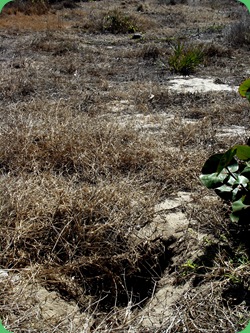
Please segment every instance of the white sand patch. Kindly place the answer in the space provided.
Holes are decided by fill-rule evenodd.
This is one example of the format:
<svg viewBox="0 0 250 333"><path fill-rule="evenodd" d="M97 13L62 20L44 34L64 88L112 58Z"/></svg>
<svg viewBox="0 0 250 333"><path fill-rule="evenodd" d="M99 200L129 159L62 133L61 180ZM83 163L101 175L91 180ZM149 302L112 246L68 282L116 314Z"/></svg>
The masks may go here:
<svg viewBox="0 0 250 333"><path fill-rule="evenodd" d="M8 278L9 275L7 271L8 270L0 269L0 280L4 280L4 279Z"/></svg>
<svg viewBox="0 0 250 333"><path fill-rule="evenodd" d="M162 237L166 239L172 236L181 237L188 227L190 222L185 213L182 212L182 207L188 205L192 200L192 199L189 193L182 192L178 192L176 196L172 198L168 198L155 206L155 216L153 220L148 224L138 231L139 239L143 238L150 239L155 239L158 237Z"/></svg>
<svg viewBox="0 0 250 333"><path fill-rule="evenodd" d="M202 92L221 91L232 91L237 89L237 87L221 83L216 83L216 80L213 78L209 78L181 77L177 77L172 79L169 81L169 89L181 92L192 92L190 93L198 92Z"/></svg>
<svg viewBox="0 0 250 333"><path fill-rule="evenodd" d="M247 135L247 133L246 128L242 126L232 125L229 127L221 127L217 134L215 135L218 137L229 137L236 136L243 137Z"/></svg>

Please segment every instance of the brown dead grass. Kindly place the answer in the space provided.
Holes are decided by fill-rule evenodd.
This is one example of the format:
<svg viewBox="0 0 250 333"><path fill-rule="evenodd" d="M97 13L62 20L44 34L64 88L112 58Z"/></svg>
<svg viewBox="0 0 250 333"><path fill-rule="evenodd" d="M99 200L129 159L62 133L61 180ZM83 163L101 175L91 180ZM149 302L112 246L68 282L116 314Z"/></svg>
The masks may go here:
<svg viewBox="0 0 250 333"><path fill-rule="evenodd" d="M70 25L64 20L63 20L60 14L56 15L51 13L47 13L42 15L31 14L33 15L26 15L20 12L13 14L7 15L1 14L3 15L0 19L0 27L3 29L8 29L9 31L14 33L18 31L52 31L60 29L65 29Z"/></svg>
<svg viewBox="0 0 250 333"><path fill-rule="evenodd" d="M226 149L236 142L244 142L245 138L230 134L219 136L222 127L246 126L249 107L236 93L187 94L170 92L167 85L171 75L167 64L173 40L188 39L190 43L197 43L197 33L206 51L205 66L197 69L197 76L204 77L210 75L234 86L245 76L245 67L241 65L244 49L234 50L223 41L223 30L214 24L226 25L233 21L231 3L223 2L223 8L211 8L211 2L203 6L163 5L151 0L143 3L143 10L138 11L139 1L127 1L117 4L110 0L84 3L83 8L65 9L44 15L1 14L0 25L6 32L2 42L3 60L1 70L0 141L1 241L0 266L9 274L6 280L1 280L1 315L6 327L15 332L124 332L234 332L246 324L248 312L249 274L249 249L246 226L235 227L228 222L228 206L209 197L210 192L202 188L198 178L203 163L210 154ZM191 222L184 240L158 238L144 240L137 232L154 219L154 205L179 191L190 192L194 202L182 208ZM190 282L190 289L174 307L175 317L163 318L160 327L143 327L140 310L153 295L164 273L164 279L174 278L176 286ZM133 18L144 36L139 40L132 40L130 34L113 34L103 30L103 17L115 9ZM50 298L49 293L61 308L71 304L76 310L69 309L68 316L55 314L50 319L44 315L45 298ZM185 264L189 259L194 261L196 269L189 269ZM234 304L235 290L242 296ZM207 234L203 240L198 239L200 233Z"/></svg>
<svg viewBox="0 0 250 333"><path fill-rule="evenodd" d="M218 282L212 285L208 283L201 288L199 292L192 290L185 294L180 303L176 305L175 311L175 315L165 323L165 329L170 333L185 332L188 328L188 331L194 333L203 331L210 332L235 332L237 329L238 314L236 308L228 308L226 305L222 306L221 289L223 288L222 283ZM248 310L243 304L240 308L242 315L242 320L243 326L247 324ZM209 324L213 322L213 327Z"/></svg>

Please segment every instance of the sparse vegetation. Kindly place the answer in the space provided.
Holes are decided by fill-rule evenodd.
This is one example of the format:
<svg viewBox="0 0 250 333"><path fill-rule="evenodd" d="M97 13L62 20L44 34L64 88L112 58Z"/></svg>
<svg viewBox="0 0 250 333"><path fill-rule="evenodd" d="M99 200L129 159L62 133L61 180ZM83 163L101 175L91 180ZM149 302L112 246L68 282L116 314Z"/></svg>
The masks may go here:
<svg viewBox="0 0 250 333"><path fill-rule="evenodd" d="M239 21L232 23L229 27L225 28L225 32L224 32L226 39L228 43L235 47L245 47L249 48L250 42L250 17L248 13L242 12Z"/></svg>
<svg viewBox="0 0 250 333"><path fill-rule="evenodd" d="M249 171L250 147L246 145L236 145L223 154L216 154L211 156L203 166L201 180L206 187L215 189L215 192L221 197L232 204L232 212L230 217L233 222L237 222L241 219L247 219L249 216L249 181L248 177Z"/></svg>
<svg viewBox="0 0 250 333"><path fill-rule="evenodd" d="M202 169L202 174L200 178L202 182L206 187L214 189L217 194L223 199L230 203L231 203L232 212L230 217L233 222L246 221L248 220L250 212L250 184L249 175L250 171L249 167L250 155L250 145L236 145L225 151L227 152L213 155L207 160ZM250 79L246 79L240 86L239 91L242 97L247 98L250 103L250 97L249 93L250 87Z"/></svg>
<svg viewBox="0 0 250 333"><path fill-rule="evenodd" d="M115 34L120 33L133 33L137 31L136 20L129 15L124 13L117 9L116 9L112 11L111 11L104 16L103 21L102 29L105 31Z"/></svg>
<svg viewBox="0 0 250 333"><path fill-rule="evenodd" d="M0 284L1 288L0 311L4 326L14 333L81 333L109 333L114 332L159 333L206 332L235 333L244 328L249 320L250 276L249 223L234 222L230 221L230 206L200 183L199 176L204 161L217 152L221 153L236 145L244 145L248 133L249 105L233 89L244 79L249 59L247 47L236 49L229 44L219 27L227 28L239 20L238 4L228 0L217 2L211 11L212 1L166 5L159 1L125 1L103 0L77 2L73 8L64 2L50 3L45 14L6 9L0 17L0 26L2 30L0 96L0 219ZM175 69L167 64L174 51L172 47L174 41L179 41L180 57L175 56L177 73L195 74L201 78L211 77L215 83L229 85L233 91L189 92L171 90L171 81ZM143 38L134 41L129 34L134 31L142 32ZM193 51L187 56L186 50Z"/></svg>
<svg viewBox="0 0 250 333"><path fill-rule="evenodd" d="M244 247L244 251L237 251L236 256L237 257L236 266L240 265L249 266L249 242L244 242L249 236L250 197L250 181L249 177L250 173L250 153L249 138L247 145L236 145L227 150L225 153L218 153L211 156L209 158L205 163L202 169L202 173L200 177L202 183L209 189L214 189L217 194L231 206L231 212L230 217L231 221L237 225L241 233L245 233L244 237L239 245ZM239 87L239 93L250 102L250 79L246 79ZM226 278L227 276L233 285L240 285L244 284L242 276L234 273L227 273Z"/></svg>
<svg viewBox="0 0 250 333"><path fill-rule="evenodd" d="M157 45L148 45L144 47L144 48L141 52L141 56L142 56L144 60L151 60L156 61L154 60L158 59L161 54L161 51Z"/></svg>
<svg viewBox="0 0 250 333"><path fill-rule="evenodd" d="M48 13L50 6L49 2L46 0L34 0L36 1L28 0L14 0L16 1L12 1L5 6L3 10L4 13L13 14L18 14L16 13L21 12L27 15L42 15Z"/></svg>
<svg viewBox="0 0 250 333"><path fill-rule="evenodd" d="M200 46L192 45L187 45L180 42L177 43L177 44L173 46L173 54L169 57L168 61L170 68L170 70L176 73L182 74L184 75L188 75L194 72L195 68L202 63L204 57L202 48Z"/></svg>

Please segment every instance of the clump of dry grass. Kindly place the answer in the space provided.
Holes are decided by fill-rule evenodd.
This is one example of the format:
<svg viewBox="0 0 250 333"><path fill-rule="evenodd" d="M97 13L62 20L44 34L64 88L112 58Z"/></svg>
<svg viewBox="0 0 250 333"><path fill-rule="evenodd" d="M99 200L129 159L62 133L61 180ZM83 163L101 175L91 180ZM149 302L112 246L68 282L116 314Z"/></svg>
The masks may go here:
<svg viewBox="0 0 250 333"><path fill-rule="evenodd" d="M79 173L80 176L90 181L99 175L100 177L112 174L113 176L118 173L127 174L141 171L146 168L153 160L155 155L152 149L153 142L144 142L136 136L135 132L117 128L117 126L104 121L99 125L87 117L70 117L70 115L62 112L54 115L50 113L50 118L38 119L35 118L15 120L14 128L12 123L6 124L5 133L5 138L2 142L1 164L3 169L14 172L20 171L29 172L53 171L55 172L69 174Z"/></svg>
<svg viewBox="0 0 250 333"><path fill-rule="evenodd" d="M196 162L190 160L191 155L187 152L177 155L175 151L168 150L152 137L146 137L137 132L133 127L129 128L73 110L62 103L60 108L50 107L42 113L30 103L30 107L19 112L12 111L2 120L1 135L1 190L4 195L1 202L1 218L3 222L0 237L3 250L0 257L1 267L17 270L38 265L39 271L35 280L51 291L55 291L64 299L76 302L83 311L98 300L98 307L106 311L111 309L114 305L125 306L131 301L133 305L142 302L150 296L165 267L171 262L171 254L168 250L169 241L159 239L148 243L136 236L136 231L151 221L154 215L154 206L158 198L179 188L191 189L196 180L195 174L188 176L192 163L194 171L201 158L197 155ZM175 170L175 165L182 165L181 170Z"/></svg>
<svg viewBox="0 0 250 333"><path fill-rule="evenodd" d="M154 60L154 61L159 58L162 53L162 51L157 45L152 44L144 46L143 50L140 51L139 55L145 60Z"/></svg>
<svg viewBox="0 0 250 333"><path fill-rule="evenodd" d="M71 9L76 7L76 3L80 1L76 0L72 1L62 0L34 0L36 1L28 0L17 0L14 2L12 2L6 5L3 11L5 13L9 15L13 14L22 13L26 15L42 15L46 14L53 8L61 9L66 8L71 8Z"/></svg>
<svg viewBox="0 0 250 333"><path fill-rule="evenodd" d="M232 55L232 49L230 49L220 44L214 43L204 44L203 49L204 55L209 58L214 58L227 57L231 57Z"/></svg>
<svg viewBox="0 0 250 333"><path fill-rule="evenodd" d="M238 331L246 326L248 314L248 309L243 304L238 311L241 311L243 319L241 325L239 322L239 314L235 308L231 308L225 305L222 305L221 293L221 283L219 282L212 284L207 284L203 286L200 291L196 292L196 290L189 290L175 307L175 315L165 323L165 329L161 330L161 332L169 332L173 333L186 332L188 329L188 332L197 333L202 331L211 332L217 331L224 332L234 332Z"/></svg>
<svg viewBox="0 0 250 333"><path fill-rule="evenodd" d="M49 3L46 1L38 0L34 1L28 0L16 0L15 2L11 2L4 7L3 13L10 14L8 15L15 14L19 12L20 12L26 15L42 15L48 13L49 9Z"/></svg>
<svg viewBox="0 0 250 333"><path fill-rule="evenodd" d="M239 15L241 20L234 22L226 28L224 33L225 37L225 39L229 45L230 45L234 47L249 47L250 40L249 37L249 15L239 7L238 10Z"/></svg>
<svg viewBox="0 0 250 333"><path fill-rule="evenodd" d="M145 183L164 182L164 165L154 151L157 144L154 140L142 138L133 130L124 129L104 121L97 124L96 120L84 115L75 116L69 109L63 109L54 113L40 114L30 114L28 119L22 116L16 118L7 117L5 125L1 129L6 141L1 140L1 190L6 193L1 204L1 218L7 222L2 225L0 236L4 250L0 260L3 268L20 269L36 264L40 265L39 281L47 288L58 291L62 296L76 301L83 310L87 306L82 294L104 299L99 303L108 308L116 303L124 305L131 299L136 302L148 297L152 291L154 281L160 277L161 259L166 253L165 245L161 240L148 244L133 237L134 231L150 221L154 213L154 204L159 196L151 185L151 193ZM74 278L74 284L61 281L62 275L67 282ZM157 163L159 163L158 175L154 172Z"/></svg>
<svg viewBox="0 0 250 333"><path fill-rule="evenodd" d="M29 80L29 82L25 76L23 78L21 75L17 78L16 78L15 82L3 82L3 88L1 91L1 98L7 100L18 100L21 98L28 98L34 93L35 89L32 80Z"/></svg>
<svg viewBox="0 0 250 333"><path fill-rule="evenodd" d="M32 44L32 48L36 51L42 51L50 53L54 56L59 56L64 55L68 53L75 53L79 52L79 47L75 44L77 43L72 42L69 40L61 39L63 40L57 40L53 43L51 39L48 40L48 36L35 40L34 40Z"/></svg>
<svg viewBox="0 0 250 333"><path fill-rule="evenodd" d="M1 218L7 222L2 225L0 238L3 250L1 254L1 266L10 269L20 269L34 265L39 265L39 281L50 290L55 290L64 297L78 303L81 308L86 308L85 295L91 295L97 299L103 298L102 304L109 308L115 304L125 304L131 299L140 300L148 297L153 281L159 277L157 272L161 267L159 263L160 257L165 255L165 246L160 242L146 244L133 237L134 231L150 221L153 215L152 197L145 196L142 191L136 190L127 182L113 178L113 182L100 182L90 185L74 177L69 181L64 176L54 175L43 171L37 174L20 176L18 181L12 176L2 177L1 191L6 193L1 203Z"/></svg>
<svg viewBox="0 0 250 333"><path fill-rule="evenodd" d="M152 18L137 11L125 11L123 7L115 7L108 10L104 10L103 6L98 7L100 8L96 8L95 12L90 12L85 18L83 23L79 22L78 26L89 32L98 33L124 34L133 33L139 31L145 32L155 27L156 23Z"/></svg>
<svg viewBox="0 0 250 333"><path fill-rule="evenodd" d="M47 34L50 31L62 30L68 27L69 23L61 19L61 15L56 15L50 12L45 14L39 15L31 14L33 15L26 15L23 13L18 11L15 15L5 15L3 11L3 17L1 17L0 24L2 28L7 29L10 33L14 33L14 34L18 31L33 31L31 32L40 31L46 31Z"/></svg>

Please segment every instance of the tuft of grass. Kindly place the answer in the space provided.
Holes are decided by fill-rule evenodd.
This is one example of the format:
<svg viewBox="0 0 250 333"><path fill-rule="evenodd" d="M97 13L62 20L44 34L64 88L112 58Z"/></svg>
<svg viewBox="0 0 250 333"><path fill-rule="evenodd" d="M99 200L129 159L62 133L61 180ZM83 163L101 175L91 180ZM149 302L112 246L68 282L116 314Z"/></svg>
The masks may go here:
<svg viewBox="0 0 250 333"><path fill-rule="evenodd" d="M26 15L43 15L48 13L50 8L50 3L46 0L38 0L34 1L30 0L15 0L15 1L8 3L3 10L4 13L9 14L13 14L22 13Z"/></svg>
<svg viewBox="0 0 250 333"><path fill-rule="evenodd" d="M78 0L73 0L69 1L65 0L15 0L15 1L8 3L5 7L3 11L5 13L10 15L13 14L22 13L26 15L43 15L48 13L53 6L56 9L70 8L71 9L76 7L76 3L81 2ZM86 3L89 0L85 0Z"/></svg>
<svg viewBox="0 0 250 333"><path fill-rule="evenodd" d="M237 47L249 47L250 43L250 16L243 13L241 16L240 21L236 22L233 22L230 26L225 29L225 38L228 43L232 46Z"/></svg>
<svg viewBox="0 0 250 333"><path fill-rule="evenodd" d="M145 60L153 60L155 61L161 54L161 50L157 45L151 44L149 45L144 46L143 50L140 52L140 56Z"/></svg>
<svg viewBox="0 0 250 333"><path fill-rule="evenodd" d="M105 33L105 31L115 34L122 33L133 33L137 31L138 29L136 22L136 21L132 16L125 13L117 9L114 9L106 14L103 19L102 28L102 29Z"/></svg>
<svg viewBox="0 0 250 333"><path fill-rule="evenodd" d="M198 45L187 45L183 43L179 42L177 44L172 46L173 50L173 54L169 57L168 62L171 71L175 73L183 74L184 75L188 75L194 72L196 67L202 63L204 58L204 55L202 47Z"/></svg>
<svg viewBox="0 0 250 333"><path fill-rule="evenodd" d="M208 58L214 58L231 57L232 55L232 49L231 49L220 44L214 43L210 43L206 45L205 44L203 48L204 56Z"/></svg>
<svg viewBox="0 0 250 333"><path fill-rule="evenodd" d="M68 53L75 53L79 52L79 48L77 44L64 39L58 41L56 40L53 42L46 37L42 37L42 38L34 40L31 45L34 50L37 51L42 51L50 53L55 56L60 56L64 55Z"/></svg>

